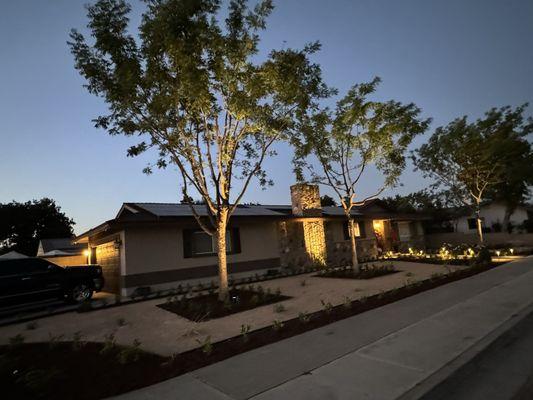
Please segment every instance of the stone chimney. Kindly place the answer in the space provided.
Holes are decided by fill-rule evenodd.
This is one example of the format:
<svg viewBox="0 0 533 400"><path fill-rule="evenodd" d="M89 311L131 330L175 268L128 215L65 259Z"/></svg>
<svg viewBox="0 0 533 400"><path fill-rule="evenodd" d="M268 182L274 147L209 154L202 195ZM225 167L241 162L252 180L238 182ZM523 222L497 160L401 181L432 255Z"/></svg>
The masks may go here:
<svg viewBox="0 0 533 400"><path fill-rule="evenodd" d="M291 195L292 211L295 216L320 217L322 212L318 185L313 185L304 183L300 183L290 186Z"/></svg>

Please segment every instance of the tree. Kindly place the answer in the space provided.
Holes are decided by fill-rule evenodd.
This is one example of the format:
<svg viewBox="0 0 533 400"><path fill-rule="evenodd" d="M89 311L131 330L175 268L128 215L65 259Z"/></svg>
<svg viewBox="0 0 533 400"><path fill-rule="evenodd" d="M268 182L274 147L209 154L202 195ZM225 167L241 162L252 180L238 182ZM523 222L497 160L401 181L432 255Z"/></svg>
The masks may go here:
<svg viewBox="0 0 533 400"><path fill-rule="evenodd" d="M336 193L348 221L352 255L352 265L358 268L355 222L351 213L353 207L363 205L369 200L379 196L385 188L395 186L405 165L404 153L414 137L424 132L430 123L429 119L423 120L419 118L420 109L412 103L405 105L395 101L379 102L366 99L376 91L380 81L378 77L370 82L356 85L337 103L334 113L327 109L314 113L304 128L301 137L296 141L295 168L298 180L304 180L303 172L304 166L308 169L313 182L328 186ZM384 181L380 189L370 196L359 200L357 196L359 189L359 182L364 172L371 164L384 175ZM310 154L317 159L319 165L318 172L308 160Z"/></svg>
<svg viewBox="0 0 533 400"><path fill-rule="evenodd" d="M521 115L515 115L509 119L509 122L499 129L500 140L503 146L497 148L498 152L503 154L503 158L505 162L503 176L500 182L487 191L487 198L491 201L499 201L504 203L506 208L502 224L502 231L507 232L511 232L510 219L511 216L518 206L526 201L530 195L530 186L533 185L533 150L531 144L526 137L531 131L531 127L523 126L522 110L517 110Z"/></svg>
<svg viewBox="0 0 533 400"><path fill-rule="evenodd" d="M322 83L320 66L309 62L309 56L320 48L317 42L300 49L272 50L262 63L258 54L259 32L265 28L267 18L273 8L271 0L262 0L252 9L247 8L246 0L233 0L229 2L227 17L220 22L220 0L148 0L136 38L128 31L130 6L123 0L100 0L88 7L89 31L94 40L91 45L80 32L72 30L69 44L75 59L75 66L86 79L89 92L104 98L111 114L97 118L96 125L114 134L141 137L141 141L128 149L128 156L136 156L154 147L158 154L157 160L144 171L151 174L153 167L176 166L182 179L183 199L190 200L189 187L205 201L206 215L202 215L188 202L200 227L215 238L217 245L220 300L226 299L228 291L226 256L226 230L230 218L254 177L262 187L271 183L262 167L264 159L274 154L272 146L275 142L289 139L305 116L315 108L318 99L329 95L329 89Z"/></svg>
<svg viewBox="0 0 533 400"><path fill-rule="evenodd" d="M6 253L10 251L15 251L32 256L36 255L39 239L72 237L74 221L66 216L61 210L54 200L47 198L30 201L23 203L15 202L0 204L0 254Z"/></svg>
<svg viewBox="0 0 533 400"><path fill-rule="evenodd" d="M474 211L476 215L478 238L481 245L483 241L482 222L480 216L480 206L482 201L487 198L489 192L506 186L505 179L512 174L514 159L522 153L526 136L533 131L533 122L530 117L526 122L522 115L527 105L523 105L512 110L509 106L488 111L484 117L472 123L468 122L466 116L453 121L446 126L437 128L427 143L421 146L413 156L415 167L423 172L425 176L436 180L434 187L445 187L450 195ZM524 183L527 179L521 174L516 174L517 181Z"/></svg>
<svg viewBox="0 0 533 400"><path fill-rule="evenodd" d="M328 195L324 195L320 198L321 206L337 206L335 199Z"/></svg>

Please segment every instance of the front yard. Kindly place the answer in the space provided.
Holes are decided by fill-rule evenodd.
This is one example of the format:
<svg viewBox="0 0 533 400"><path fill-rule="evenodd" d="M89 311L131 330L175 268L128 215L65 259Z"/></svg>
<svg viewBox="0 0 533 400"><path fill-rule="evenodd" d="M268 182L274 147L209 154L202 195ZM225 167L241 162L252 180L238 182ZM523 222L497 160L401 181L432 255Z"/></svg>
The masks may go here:
<svg viewBox="0 0 533 400"><path fill-rule="evenodd" d="M68 379L73 385L62 395L54 394L52 398L71 398L74 392L79 399L95 399L116 394L167 379L244 351L300 333L431 288L485 270L464 266L448 266L398 261L375 262L379 276L361 276L368 279L355 279L352 273L338 273L321 276L315 272L265 281L252 287L246 285L236 288L245 293L251 289L265 294L263 298L267 305L232 313L221 312L210 319L193 321L178 315L176 307L171 307L173 299L162 298L121 305L84 313L70 313L52 316L27 323L14 324L0 328L0 342L2 355L0 359L0 384L19 390L19 399L25 393L33 394L31 387L51 387L54 381ZM109 385L94 387L90 382L99 381L98 374ZM150 365L150 373L142 375L143 365ZM203 292L193 296L209 297L209 292ZM109 370L122 370L121 374L110 374ZM187 299L192 305L197 298ZM88 380L83 377L88 373L92 378ZM33 352L41 357L30 357Z"/></svg>
<svg viewBox="0 0 533 400"><path fill-rule="evenodd" d="M118 344L131 345L136 338L142 343L142 348L148 351L168 356L198 347L198 340L210 335L212 343L240 334L242 325L249 325L252 331L272 324L274 320L284 321L297 317L301 312L310 313L324 309L323 303L329 303L334 306L344 303L347 299L356 300L403 286L407 283L425 280L436 274L442 274L465 267L456 266L450 267L420 263L394 262L393 266L401 272L369 279L321 278L312 273L276 279L259 283L265 291L269 288L273 293L279 288L282 294L291 298L273 305L264 306L203 322L194 322L158 307L165 303L165 299L157 299L119 306L86 313L67 313L37 320L35 329L28 329L28 323L15 324L0 328L0 344L7 344L10 338L20 334L24 336L26 342L46 342L53 338L69 340L79 331L85 341L103 341L106 335L114 333ZM284 309L281 313L278 304L282 304Z"/></svg>

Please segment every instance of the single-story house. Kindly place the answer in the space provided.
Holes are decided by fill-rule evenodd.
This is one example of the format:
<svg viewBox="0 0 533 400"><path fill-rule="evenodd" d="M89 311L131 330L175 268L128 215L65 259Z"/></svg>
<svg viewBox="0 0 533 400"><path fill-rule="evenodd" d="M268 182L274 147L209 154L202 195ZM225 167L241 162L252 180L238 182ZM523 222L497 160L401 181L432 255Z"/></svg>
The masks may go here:
<svg viewBox="0 0 533 400"><path fill-rule="evenodd" d="M482 220L482 227L487 232L498 232L502 231L502 224L505 216L506 208L506 204L499 202L486 202L481 205L480 212L480 216ZM464 233L471 233L476 232L477 228L475 214L470 210L466 209L462 209L457 211L457 215L451 222L455 232ZM527 220L533 218L533 209L529 206L524 204L517 207L510 216L510 227L513 232L518 232L525 231L524 224Z"/></svg>
<svg viewBox="0 0 533 400"><path fill-rule="evenodd" d="M102 266L106 283L105 290L128 295L136 288L149 286L153 290L165 289L187 281L193 284L199 281L207 282L216 278L217 268L216 248L213 238L200 229L188 204L151 203L124 203L115 217L76 237L74 242L84 246L90 253L90 262ZM239 205L231 217L228 229L227 251L228 269L229 274L252 274L268 269L298 267L319 263L331 265L342 265L351 262L350 245L345 215L340 207L321 207L318 187L314 185L299 184L291 187L291 205ZM373 257L384 251L413 246L420 248L424 246L424 234L420 215L402 215L389 211L378 200L351 211L357 223L357 236L358 256L363 259ZM206 208L202 205L193 205L200 216L206 216Z"/></svg>
<svg viewBox="0 0 533 400"><path fill-rule="evenodd" d="M63 266L82 265L88 263L88 253L86 245L79 243L74 243L72 238L54 238L50 239L41 239L38 246L37 257L46 259L58 265Z"/></svg>

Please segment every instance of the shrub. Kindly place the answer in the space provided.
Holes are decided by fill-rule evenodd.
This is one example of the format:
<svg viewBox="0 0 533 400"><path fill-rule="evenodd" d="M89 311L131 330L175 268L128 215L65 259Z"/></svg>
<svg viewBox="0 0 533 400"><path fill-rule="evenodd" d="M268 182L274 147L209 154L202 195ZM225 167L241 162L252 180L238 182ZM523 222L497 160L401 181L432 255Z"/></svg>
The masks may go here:
<svg viewBox="0 0 533 400"><path fill-rule="evenodd" d="M299 321L303 323L305 323L309 322L310 318L310 315L306 312L300 312L298 316Z"/></svg>
<svg viewBox="0 0 533 400"><path fill-rule="evenodd" d="M114 350L115 350L116 345L115 334L111 333L107 335L104 335L104 340L103 345L99 352L101 355L105 355L110 353Z"/></svg>
<svg viewBox="0 0 533 400"><path fill-rule="evenodd" d="M351 309L352 305L352 299L350 297L346 296L345 295L343 303L343 307L346 309Z"/></svg>
<svg viewBox="0 0 533 400"><path fill-rule="evenodd" d="M320 300L325 312L328 314L330 314L332 312L333 308L332 304L329 302L325 302L324 300Z"/></svg>
<svg viewBox="0 0 533 400"><path fill-rule="evenodd" d="M211 336L208 336L203 340L196 339L197 343L200 344L202 352L206 355L208 356L212 353L213 347L211 341Z"/></svg>
<svg viewBox="0 0 533 400"><path fill-rule="evenodd" d="M140 347L141 343L138 339L134 339L133 344L130 346L125 347L120 350L117 357L120 364L124 365L131 362L137 362L140 358L141 352Z"/></svg>
<svg viewBox="0 0 533 400"><path fill-rule="evenodd" d="M273 323L272 327L274 331L279 331L283 328L284 324L281 320L274 320Z"/></svg>
<svg viewBox="0 0 533 400"><path fill-rule="evenodd" d="M242 326L241 324L241 335L244 341L246 342L248 339L248 334L250 331L252 326L243 324Z"/></svg>
<svg viewBox="0 0 533 400"><path fill-rule="evenodd" d="M274 312L277 313L283 313L281 312L287 311L286 310L285 306L281 303L279 303L274 305Z"/></svg>

